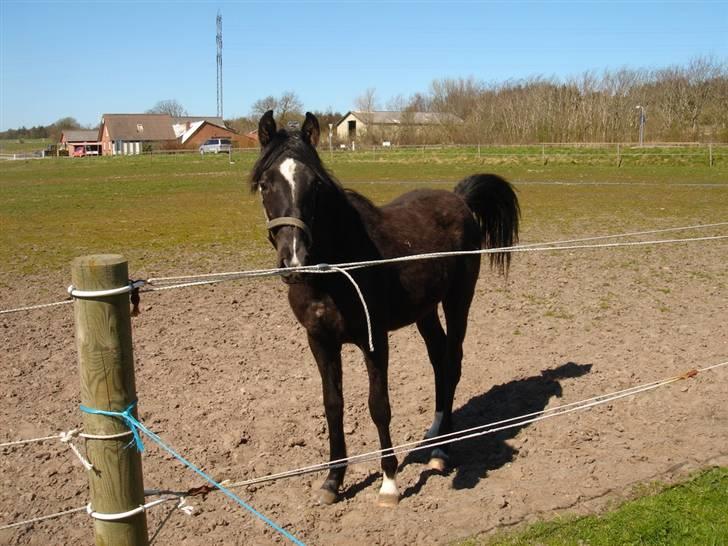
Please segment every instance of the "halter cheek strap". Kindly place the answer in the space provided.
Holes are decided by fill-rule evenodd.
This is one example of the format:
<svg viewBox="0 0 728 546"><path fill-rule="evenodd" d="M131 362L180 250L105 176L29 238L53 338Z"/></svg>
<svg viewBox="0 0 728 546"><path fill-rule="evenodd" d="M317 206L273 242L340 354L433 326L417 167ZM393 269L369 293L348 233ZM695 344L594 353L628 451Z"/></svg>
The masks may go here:
<svg viewBox="0 0 728 546"><path fill-rule="evenodd" d="M279 217L269 221L267 224L267 228L269 231L277 227L284 226L293 226L298 228L302 230L306 235L308 237L309 243L313 241L312 234L310 228L301 220L297 218L293 217L283 216L285 217Z"/></svg>

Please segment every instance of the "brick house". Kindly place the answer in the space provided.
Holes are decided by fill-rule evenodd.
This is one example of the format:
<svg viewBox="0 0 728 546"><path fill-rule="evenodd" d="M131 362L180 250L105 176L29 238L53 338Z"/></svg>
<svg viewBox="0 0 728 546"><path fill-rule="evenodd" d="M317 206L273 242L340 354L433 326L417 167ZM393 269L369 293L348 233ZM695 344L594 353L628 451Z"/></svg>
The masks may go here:
<svg viewBox="0 0 728 546"><path fill-rule="evenodd" d="M222 118L200 118L187 117L183 118L175 118L174 130L177 135L179 146L186 149L196 149L202 144L209 139L216 138L225 138L231 140L233 147L236 148L241 146L241 136L232 130L226 127Z"/></svg>
<svg viewBox="0 0 728 546"><path fill-rule="evenodd" d="M237 146L239 135L226 127L221 117L197 117L193 116L173 117L168 114L103 114L98 136L102 155L134 155L150 149L175 149L184 148L195 149L208 138L230 138L233 142L233 146Z"/></svg>
<svg viewBox="0 0 728 546"><path fill-rule="evenodd" d="M79 148L83 150L84 156L87 152L91 153L100 154L100 144L98 141L98 136L99 132L96 130L73 130L69 129L62 132L60 140L59 150L67 150L69 155L73 156Z"/></svg>
<svg viewBox="0 0 728 546"><path fill-rule="evenodd" d="M102 143L102 155L131 155L140 154L145 148L153 145L157 147L176 142L176 136L172 127L172 118L167 114L103 114L99 133L99 141Z"/></svg>

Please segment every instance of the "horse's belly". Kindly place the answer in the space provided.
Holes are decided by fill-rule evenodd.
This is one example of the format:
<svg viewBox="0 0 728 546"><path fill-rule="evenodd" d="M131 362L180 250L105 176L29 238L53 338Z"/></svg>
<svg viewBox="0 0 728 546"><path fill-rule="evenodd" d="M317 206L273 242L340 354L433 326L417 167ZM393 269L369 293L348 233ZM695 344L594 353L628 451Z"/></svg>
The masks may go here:
<svg viewBox="0 0 728 546"><path fill-rule="evenodd" d="M450 273L444 262L435 267L431 261L412 263L409 267L403 268L395 283L390 287L389 300L389 320L388 329L393 330L406 326L415 322L432 310L444 297L449 284Z"/></svg>

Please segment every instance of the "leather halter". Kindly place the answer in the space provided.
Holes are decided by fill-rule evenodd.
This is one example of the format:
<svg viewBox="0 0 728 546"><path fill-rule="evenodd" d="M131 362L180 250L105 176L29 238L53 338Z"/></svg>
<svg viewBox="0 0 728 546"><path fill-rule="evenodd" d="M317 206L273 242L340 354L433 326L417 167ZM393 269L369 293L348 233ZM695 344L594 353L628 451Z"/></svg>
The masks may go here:
<svg viewBox="0 0 728 546"><path fill-rule="evenodd" d="M311 230L303 221L295 217L282 216L269 221L267 224L267 229L270 231L277 227L284 226L293 226L298 228L302 230L308 238L310 244L313 240Z"/></svg>

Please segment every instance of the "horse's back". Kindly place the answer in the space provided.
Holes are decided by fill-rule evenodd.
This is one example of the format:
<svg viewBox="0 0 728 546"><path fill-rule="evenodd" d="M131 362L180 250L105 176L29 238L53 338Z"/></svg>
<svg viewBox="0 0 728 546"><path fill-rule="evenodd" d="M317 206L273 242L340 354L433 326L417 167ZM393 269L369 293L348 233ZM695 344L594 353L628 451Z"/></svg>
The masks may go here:
<svg viewBox="0 0 728 546"><path fill-rule="evenodd" d="M377 231L382 232L381 236L389 240L386 246L390 246L397 255L462 250L480 247L480 239L478 228L468 207L463 200L452 192L443 190L421 189L403 194L381 208L382 216ZM385 251L389 249L383 248L379 250Z"/></svg>
<svg viewBox="0 0 728 546"><path fill-rule="evenodd" d="M427 253L480 249L480 235L478 226L468 206L460 197L449 191L423 189L406 193L380 208L378 214L367 227L372 240L382 258L388 258ZM389 269L391 274L387 297L390 304L390 318L389 329L395 329L418 320L426 314L452 290L461 288L463 283L474 283L479 267L480 256L460 256L437 259L419 260L397 263ZM471 263L466 268L465 262Z"/></svg>

